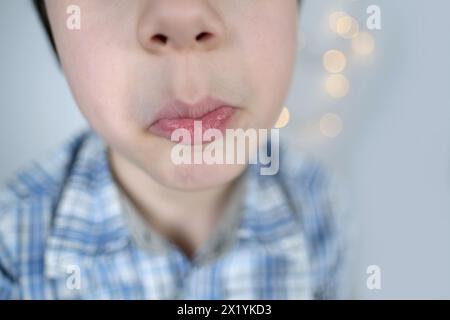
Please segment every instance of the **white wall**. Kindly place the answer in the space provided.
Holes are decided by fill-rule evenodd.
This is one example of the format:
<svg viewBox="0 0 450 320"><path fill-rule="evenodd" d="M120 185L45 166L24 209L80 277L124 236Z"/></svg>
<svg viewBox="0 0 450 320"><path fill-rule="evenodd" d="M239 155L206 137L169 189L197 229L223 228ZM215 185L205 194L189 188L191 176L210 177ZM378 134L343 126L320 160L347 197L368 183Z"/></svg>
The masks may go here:
<svg viewBox="0 0 450 320"><path fill-rule="evenodd" d="M0 147L2 151L0 159L0 181L4 181L15 170L25 164L31 159L46 152L82 126L84 122L76 108L62 74L46 42L45 35L33 10L29 0L2 0L0 4L0 34L1 40L0 69Z"/></svg>
<svg viewBox="0 0 450 320"><path fill-rule="evenodd" d="M341 207L351 213L357 221L352 230L356 235L352 248L355 253L351 274L354 298L450 298L450 126L450 44L447 33L450 28L447 13L450 9L450 2L442 0L430 1L413 0L339 1L314 0L306 2L302 23L306 46L302 51L296 83L287 105L297 107L296 120L304 126L291 134L299 146L317 155L332 167L346 188L341 197ZM325 26L328 14L338 9L343 9L358 18L361 25L367 17L365 10L369 4L379 5L382 11L382 30L371 32L376 40L376 50L372 56L364 58L352 56L348 43L331 34ZM339 48L349 56L349 66L345 72L351 83L350 94L345 98L337 101L326 96L322 87L323 79L326 75L321 64L321 56L327 49ZM326 111L340 115L343 121L343 132L335 139L321 138L317 132L317 119ZM382 270L382 290L371 291L366 288L366 267L377 264Z"/></svg>
<svg viewBox="0 0 450 320"><path fill-rule="evenodd" d="M344 188L340 206L354 216L352 249L351 278L352 297L360 298L450 298L450 124L450 42L447 35L450 25L446 15L450 10L450 1L405 0L343 1L310 0L305 2L301 19L302 40L306 43L301 52L296 76L287 104L292 112L292 121L284 134L300 147L322 159L334 170ZM0 36L2 43L0 67L0 147L2 151L0 159L0 182L4 181L12 172L36 156L55 146L85 125L71 97L63 77L56 64L28 0L5 0L0 2ZM363 22L366 16L365 9L369 4L378 4L382 10L382 30L373 32L376 42L376 51L371 57L362 58L353 56L349 49L349 43L333 35L326 27L326 16L335 10L343 9ZM346 98L338 100L328 98L322 87L325 74L321 64L322 55L326 50L337 48L348 54L350 64L345 72L351 83L351 90ZM344 124L343 132L335 139L323 138L317 129L317 121L325 112L334 112L340 115ZM380 266L382 273L382 290L372 292L366 288L366 267L373 264Z"/></svg>

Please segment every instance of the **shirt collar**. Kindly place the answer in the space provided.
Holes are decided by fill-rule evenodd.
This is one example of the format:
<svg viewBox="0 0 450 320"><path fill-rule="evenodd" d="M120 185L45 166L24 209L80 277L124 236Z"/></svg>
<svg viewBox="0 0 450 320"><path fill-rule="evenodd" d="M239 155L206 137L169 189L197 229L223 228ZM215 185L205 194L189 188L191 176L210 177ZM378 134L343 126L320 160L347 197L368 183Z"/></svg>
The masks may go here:
<svg viewBox="0 0 450 320"><path fill-rule="evenodd" d="M242 203L245 193L246 181L245 174L236 179L227 202L225 210L220 218L216 227L202 247L198 251L194 259L200 264L218 257L223 253L231 246L235 239L236 231L240 223L243 211ZM139 246L148 251L160 253L166 253L175 246L165 239L141 217L139 211L129 198L125 191L118 186L119 193L124 215L132 237Z"/></svg>
<svg viewBox="0 0 450 320"><path fill-rule="evenodd" d="M92 257L121 250L128 245L131 236L122 211L122 205L120 201L120 192L113 180L109 164L106 145L95 132L89 130L81 146L74 155L74 160L68 171L67 179L58 204L54 217L45 257L46 275L55 277L64 273L67 265L75 265L92 260ZM287 237L298 236L299 232L299 226L293 213L296 209L291 207L280 173L273 176L260 176L260 166L256 165L248 167L244 175L246 190L243 201L243 212L236 233L236 240L240 242L252 241L260 244L267 248L275 246Z"/></svg>
<svg viewBox="0 0 450 320"><path fill-rule="evenodd" d="M47 244L45 260L47 276L56 275L64 271L65 266L72 264L77 264L80 257L87 258L93 256L118 250L126 246L129 240L128 232L121 213L121 208L118 199L118 190L113 182L106 151L106 146L100 137L93 131L88 131L85 136L79 149L74 151L72 164L68 170L64 187L54 214L53 223Z"/></svg>

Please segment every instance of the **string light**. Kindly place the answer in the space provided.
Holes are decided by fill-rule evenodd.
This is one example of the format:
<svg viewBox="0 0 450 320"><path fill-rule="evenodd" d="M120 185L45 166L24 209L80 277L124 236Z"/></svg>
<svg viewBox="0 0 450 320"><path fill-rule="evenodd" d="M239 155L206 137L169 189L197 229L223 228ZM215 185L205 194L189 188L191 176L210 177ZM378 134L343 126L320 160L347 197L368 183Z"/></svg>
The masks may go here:
<svg viewBox="0 0 450 320"><path fill-rule="evenodd" d="M336 23L336 33L343 38L348 39L350 39L356 37L359 32L359 23L352 17L347 15L339 18Z"/></svg>
<svg viewBox="0 0 450 320"><path fill-rule="evenodd" d="M366 32L360 32L356 37L352 39L352 49L354 53L361 55L367 55L371 54L374 50L375 46L375 42L373 36L370 34Z"/></svg>
<svg viewBox="0 0 450 320"><path fill-rule="evenodd" d="M337 33L337 23L339 19L344 17L348 15L344 12L342 11L338 11L333 13L329 16L329 27L330 29L333 33Z"/></svg>
<svg viewBox="0 0 450 320"><path fill-rule="evenodd" d="M342 120L337 114L331 113L326 113L320 120L320 131L323 136L330 138L334 138L338 136L341 132L343 128L343 124Z"/></svg>
<svg viewBox="0 0 450 320"><path fill-rule="evenodd" d="M286 127L289 122L290 118L290 113L287 107L284 107L274 127L277 129L280 129Z"/></svg>
<svg viewBox="0 0 450 320"><path fill-rule="evenodd" d="M347 60L345 56L341 51L337 50L329 50L324 54L323 59L323 65L326 70L331 73L338 73L342 72L345 68L347 64Z"/></svg>
<svg viewBox="0 0 450 320"><path fill-rule="evenodd" d="M328 76L325 83L326 92L332 97L335 98L342 98L346 96L348 94L350 86L348 79L345 76L341 74L334 74Z"/></svg>
<svg viewBox="0 0 450 320"><path fill-rule="evenodd" d="M375 41L373 37L370 33L360 30L359 22L353 17L343 11L335 11L328 18L329 29L335 34L344 39L350 40L353 53L360 55L367 55L372 54L375 49ZM348 95L350 88L350 83L347 77L341 73L348 67L349 61L344 51L333 49L324 53L322 59L323 67L328 74L325 80L324 86L327 94L334 98L342 98ZM335 138L343 131L343 121L340 116L334 113L326 113L319 119L319 131L322 136L330 138ZM277 126L281 125L285 126L289 120L284 120L290 116L283 115L284 109L277 123Z"/></svg>

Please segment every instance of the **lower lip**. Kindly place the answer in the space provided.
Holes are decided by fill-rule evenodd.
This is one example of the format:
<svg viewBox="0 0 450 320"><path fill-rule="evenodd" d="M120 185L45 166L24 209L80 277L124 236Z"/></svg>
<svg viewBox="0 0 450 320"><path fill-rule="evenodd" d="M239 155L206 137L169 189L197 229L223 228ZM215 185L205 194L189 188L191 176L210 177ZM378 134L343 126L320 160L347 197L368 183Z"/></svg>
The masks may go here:
<svg viewBox="0 0 450 320"><path fill-rule="evenodd" d="M211 142L211 140L205 141L203 139L203 134L209 129L216 129L224 133L231 117L235 113L236 109L228 106L223 106L196 119L192 118L162 119L159 120L150 127L151 132L159 136L170 140L173 132L178 129L184 129L190 132L191 140L191 145L199 142L197 138L194 134L195 125L195 121L201 122L201 143L206 143Z"/></svg>

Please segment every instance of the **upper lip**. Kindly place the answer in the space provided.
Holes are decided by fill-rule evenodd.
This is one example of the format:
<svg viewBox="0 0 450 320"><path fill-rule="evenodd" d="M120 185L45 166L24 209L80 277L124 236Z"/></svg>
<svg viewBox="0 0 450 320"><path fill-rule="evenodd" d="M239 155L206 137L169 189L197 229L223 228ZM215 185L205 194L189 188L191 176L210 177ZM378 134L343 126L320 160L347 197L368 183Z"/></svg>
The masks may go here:
<svg viewBox="0 0 450 320"><path fill-rule="evenodd" d="M197 119L201 118L205 115L221 107L227 106L234 107L228 103L212 97L207 97L194 104L187 103L177 99L169 102L163 105L160 110L156 115L153 121L152 125L160 120L165 119L179 119L186 118Z"/></svg>

